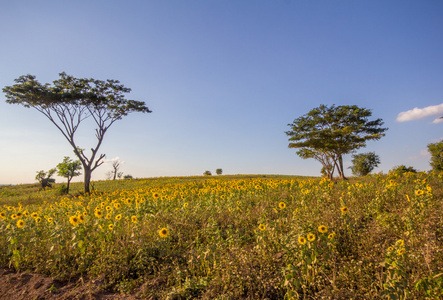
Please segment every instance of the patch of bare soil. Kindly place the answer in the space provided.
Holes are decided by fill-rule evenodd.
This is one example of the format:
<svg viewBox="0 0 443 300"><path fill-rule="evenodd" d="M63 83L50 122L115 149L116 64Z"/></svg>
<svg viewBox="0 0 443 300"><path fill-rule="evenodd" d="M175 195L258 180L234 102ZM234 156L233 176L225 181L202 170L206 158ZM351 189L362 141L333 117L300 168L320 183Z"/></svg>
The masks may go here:
<svg viewBox="0 0 443 300"><path fill-rule="evenodd" d="M93 280L86 282L81 278L76 280L63 282L55 280L52 278L46 277L40 274L26 273L17 273L11 270L2 268L0 271L0 300L28 300L33 299L37 300L50 299L95 299L106 300L104 299L115 300L119 299L130 300L137 299L136 295L122 295L108 292L103 289L103 283L99 280Z"/></svg>

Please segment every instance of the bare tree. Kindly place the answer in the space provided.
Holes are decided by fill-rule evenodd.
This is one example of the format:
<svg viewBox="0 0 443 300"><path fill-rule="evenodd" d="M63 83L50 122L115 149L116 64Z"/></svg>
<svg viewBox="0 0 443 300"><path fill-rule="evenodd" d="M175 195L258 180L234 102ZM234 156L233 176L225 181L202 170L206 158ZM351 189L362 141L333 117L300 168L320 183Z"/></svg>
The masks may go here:
<svg viewBox="0 0 443 300"><path fill-rule="evenodd" d="M116 180L116 178L122 178L123 174L123 172L119 172L120 167L123 162L117 159L112 161L112 170L108 173L108 177L109 179Z"/></svg>

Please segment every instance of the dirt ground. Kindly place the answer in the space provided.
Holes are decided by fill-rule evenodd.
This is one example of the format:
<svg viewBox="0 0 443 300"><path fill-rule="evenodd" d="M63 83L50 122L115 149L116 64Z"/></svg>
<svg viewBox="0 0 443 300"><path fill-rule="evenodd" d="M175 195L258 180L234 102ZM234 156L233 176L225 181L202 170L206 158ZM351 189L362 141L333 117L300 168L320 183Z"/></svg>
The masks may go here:
<svg viewBox="0 0 443 300"><path fill-rule="evenodd" d="M115 300L120 299L128 300L139 299L136 294L132 295L122 295L108 292L100 287L104 284L98 280L93 280L85 283L82 279L78 279L68 282L61 282L40 274L24 273L17 273L8 269L0 269L0 299L17 300L29 300L33 299L37 300L50 299L101 299L99 300L111 299Z"/></svg>

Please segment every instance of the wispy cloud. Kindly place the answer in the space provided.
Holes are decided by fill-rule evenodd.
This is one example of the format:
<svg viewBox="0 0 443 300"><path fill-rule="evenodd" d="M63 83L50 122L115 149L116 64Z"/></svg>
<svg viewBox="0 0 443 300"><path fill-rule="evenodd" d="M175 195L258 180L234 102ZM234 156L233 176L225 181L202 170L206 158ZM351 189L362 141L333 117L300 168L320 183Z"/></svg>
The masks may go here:
<svg viewBox="0 0 443 300"><path fill-rule="evenodd" d="M426 149L422 149L424 150L421 150L418 156L415 156L407 157L411 160L416 160L425 158L429 156L430 156L430 154L428 150Z"/></svg>
<svg viewBox="0 0 443 300"><path fill-rule="evenodd" d="M399 122L403 122L421 119L429 116L438 115L443 115L443 102L442 104L420 108L414 108L414 109L399 113L396 120ZM433 121L433 123L438 123L443 122L443 119L438 118Z"/></svg>
<svg viewBox="0 0 443 300"><path fill-rule="evenodd" d="M124 161L121 161L118 155L117 157L115 157L111 159L104 159L103 162L106 163L112 163L116 161L120 162L120 164L124 164Z"/></svg>

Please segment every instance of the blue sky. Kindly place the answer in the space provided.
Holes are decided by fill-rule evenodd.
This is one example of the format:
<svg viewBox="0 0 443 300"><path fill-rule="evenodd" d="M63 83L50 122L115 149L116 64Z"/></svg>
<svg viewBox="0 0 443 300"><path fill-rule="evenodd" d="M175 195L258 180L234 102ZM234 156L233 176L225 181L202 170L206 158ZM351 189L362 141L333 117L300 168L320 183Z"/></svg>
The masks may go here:
<svg viewBox="0 0 443 300"><path fill-rule="evenodd" d="M14 84L15 78L25 74L34 74L41 83L52 82L63 71L73 76L100 79L116 79L133 90L127 98L144 101L153 112L149 114L132 114L111 126L100 149L110 159L118 157L124 162L120 170L135 177L200 175L206 170L222 168L225 174L268 174L319 175L321 166L316 160L301 160L292 149L288 149L287 124L320 104L355 105L371 109L374 118L382 118L389 129L385 137L378 141L368 142L367 147L357 152L375 151L381 158L381 165L374 171L387 173L393 166L401 164L410 165L419 170L430 170L429 157L426 153L427 144L441 140L443 123L432 122L443 113L443 1L355 1L351 0L297 1L286 0L223 1L219 0L167 1L10 1L3 3L0 12L0 87ZM37 170L48 170L73 153L61 133L42 115L35 110L5 103L5 96L0 92L0 184L32 183ZM88 149L94 144L92 124L85 122L80 134L80 147ZM111 166L107 162L93 173L93 180L104 179ZM350 165L351 155L344 157L346 167ZM403 118L396 119L403 112Z"/></svg>

